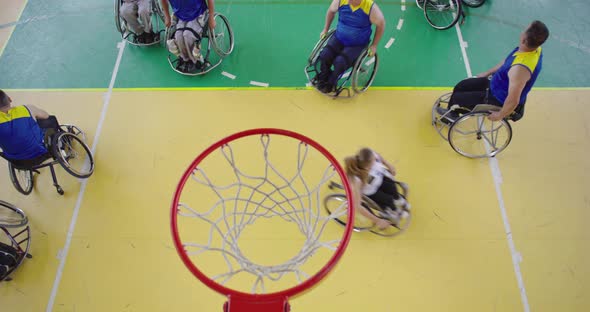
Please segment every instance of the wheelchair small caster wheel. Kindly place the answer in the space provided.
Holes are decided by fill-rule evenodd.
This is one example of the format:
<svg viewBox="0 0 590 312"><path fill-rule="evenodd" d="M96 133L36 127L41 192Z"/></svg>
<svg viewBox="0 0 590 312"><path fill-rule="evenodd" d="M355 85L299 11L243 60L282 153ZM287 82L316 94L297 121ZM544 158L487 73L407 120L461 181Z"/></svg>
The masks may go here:
<svg viewBox="0 0 590 312"><path fill-rule="evenodd" d="M34 257L30 254L26 254L26 258L31 259Z"/></svg>
<svg viewBox="0 0 590 312"><path fill-rule="evenodd" d="M64 192L62 188L58 186L57 189L57 193L60 195L64 195Z"/></svg>

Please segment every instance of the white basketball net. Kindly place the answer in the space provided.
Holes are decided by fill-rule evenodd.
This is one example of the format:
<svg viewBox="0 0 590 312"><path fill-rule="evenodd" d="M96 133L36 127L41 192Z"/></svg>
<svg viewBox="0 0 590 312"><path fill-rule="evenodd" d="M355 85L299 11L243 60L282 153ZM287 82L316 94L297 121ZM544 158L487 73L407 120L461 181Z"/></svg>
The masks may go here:
<svg viewBox="0 0 590 312"><path fill-rule="evenodd" d="M265 293L265 280L277 281L287 274L294 274L299 283L310 277L300 267L322 247L333 251L337 249L341 239L332 240L322 239L322 234L327 225L332 219L344 216L347 212L347 205L344 203L330 215L323 212L320 190L337 172L330 163L325 169L318 183L310 186L302 174L308 152L308 145L301 141L298 146L297 171L293 177L284 177L271 162L267 156L271 138L267 135L261 135L260 139L265 163L263 176L249 176L237 168L232 148L228 143L219 149L235 175L235 182L227 185L215 185L209 178L204 170L199 168L194 169L191 176L192 180L209 188L218 199L209 210L200 213L185 203L179 203L178 216L196 218L206 222L209 226L209 238L206 244L184 242L183 246L189 256L195 256L206 252L221 253L227 265L227 272L213 276L212 279L221 284L225 284L238 274L247 273L255 277L251 290L252 293ZM243 254L238 245L240 237L246 227L253 224L260 218L277 218L290 222L294 222L304 238L304 243L298 254L283 263L275 265L262 265L252 262ZM231 197L223 196L221 192L236 189ZM296 183L304 186L303 190L294 188ZM253 200L260 195L263 195L264 200ZM273 190L265 193L262 188L269 189ZM224 212L219 216L219 208ZM290 197L287 193L296 195Z"/></svg>

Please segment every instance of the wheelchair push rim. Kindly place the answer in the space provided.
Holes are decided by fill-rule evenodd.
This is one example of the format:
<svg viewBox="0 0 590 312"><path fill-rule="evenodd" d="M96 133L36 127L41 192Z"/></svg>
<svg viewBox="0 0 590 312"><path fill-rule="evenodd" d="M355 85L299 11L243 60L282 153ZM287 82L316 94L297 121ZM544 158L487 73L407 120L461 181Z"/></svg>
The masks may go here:
<svg viewBox="0 0 590 312"><path fill-rule="evenodd" d="M462 0L463 4L464 4L469 7L476 8L482 6L485 2L485 0Z"/></svg>
<svg viewBox="0 0 590 312"><path fill-rule="evenodd" d="M506 120L492 121L488 119L490 112L473 112L462 116L449 128L449 142L452 148L459 154L469 158L480 158L493 157L504 150L509 144L512 138L512 129L510 125Z"/></svg>
<svg viewBox="0 0 590 312"><path fill-rule="evenodd" d="M10 178L14 186L17 191L24 195L28 195L32 192L34 185L33 174L33 170L15 168L10 162L8 166Z"/></svg>
<svg viewBox="0 0 590 312"><path fill-rule="evenodd" d="M445 30L454 26L459 20L462 15L461 0L425 0L424 2L423 9L424 15L428 23L434 28L438 30Z"/></svg>
<svg viewBox="0 0 590 312"><path fill-rule="evenodd" d="M53 151L52 151L57 160L66 171L77 178L87 178L92 175L94 168L94 164L93 157L89 148L79 137L69 132L61 132L56 136L52 147Z"/></svg>
<svg viewBox="0 0 590 312"><path fill-rule="evenodd" d="M360 57L356 61L353 68L352 79L351 87L355 93L363 93L369 88L373 81L377 72L379 63L379 59L377 53L371 57L369 54L369 49L367 48L362 52Z"/></svg>

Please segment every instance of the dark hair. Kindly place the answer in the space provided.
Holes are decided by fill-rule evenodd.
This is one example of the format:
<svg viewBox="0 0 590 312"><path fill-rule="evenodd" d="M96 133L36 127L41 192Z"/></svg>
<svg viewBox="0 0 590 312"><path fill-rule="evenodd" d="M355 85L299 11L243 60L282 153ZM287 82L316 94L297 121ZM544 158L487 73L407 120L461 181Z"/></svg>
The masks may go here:
<svg viewBox="0 0 590 312"><path fill-rule="evenodd" d="M542 21L534 20L530 25L525 32L525 44L530 48L536 48L542 45L546 40L549 36L549 31L546 25Z"/></svg>
<svg viewBox="0 0 590 312"><path fill-rule="evenodd" d="M10 103L10 99L6 93L4 91L0 90L0 107L4 107L9 105Z"/></svg>

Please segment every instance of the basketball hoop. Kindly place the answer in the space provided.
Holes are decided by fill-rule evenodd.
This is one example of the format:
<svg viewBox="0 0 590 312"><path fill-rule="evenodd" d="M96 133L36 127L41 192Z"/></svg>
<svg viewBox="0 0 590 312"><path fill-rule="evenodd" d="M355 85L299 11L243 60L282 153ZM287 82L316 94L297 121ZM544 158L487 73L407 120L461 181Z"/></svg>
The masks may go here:
<svg viewBox="0 0 590 312"><path fill-rule="evenodd" d="M290 311L288 299L312 287L325 277L343 255L351 236L353 222L349 223L343 233L341 227L333 226L333 219L347 215L349 220L354 220L354 208L345 203L327 215L322 206L322 198L332 180L339 177L348 198L353 198L346 175L336 159L321 145L299 133L278 129L253 129L236 133L217 142L201 153L185 171L177 187L171 207L171 228L175 247L184 264L201 282L227 298L224 308L225 312L265 311L280 312ZM263 258L252 259L261 253Z"/></svg>

